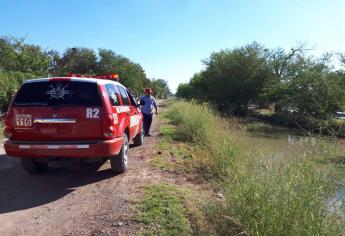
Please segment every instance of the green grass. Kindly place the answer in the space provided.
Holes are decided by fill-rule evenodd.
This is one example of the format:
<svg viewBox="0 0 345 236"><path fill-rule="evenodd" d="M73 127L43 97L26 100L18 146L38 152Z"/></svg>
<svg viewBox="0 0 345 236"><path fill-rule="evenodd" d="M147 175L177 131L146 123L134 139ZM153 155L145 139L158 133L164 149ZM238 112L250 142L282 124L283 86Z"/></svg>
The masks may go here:
<svg viewBox="0 0 345 236"><path fill-rule="evenodd" d="M226 126L221 131L215 121L216 117L213 110L206 105L197 105L193 103L187 103L178 101L171 105L166 115L173 125L177 127L175 131L174 137L178 137L178 141L183 141L194 147L193 153L195 168L207 179L217 180L218 181L227 179L231 175L234 158L237 149L231 142L232 137L225 135L229 130ZM220 132L214 132L218 130Z"/></svg>
<svg viewBox="0 0 345 236"><path fill-rule="evenodd" d="M200 203L204 198L191 186L179 186L174 184L160 183L161 184L147 186L143 188L144 197L137 203L137 220L144 225L144 229L137 234L140 235L206 235L210 235L210 231L208 228L208 224L200 209L195 206L201 206L195 203Z"/></svg>
<svg viewBox="0 0 345 236"><path fill-rule="evenodd" d="M167 172L175 173L177 174L190 173L194 171L195 166L194 145L188 145L187 143L179 142L181 138L177 132L175 126L170 125L164 119L160 118L161 122L160 132L163 134L162 139L157 148L159 150L158 154L149 160L150 165L162 171ZM163 114L163 118L164 116L167 114Z"/></svg>
<svg viewBox="0 0 345 236"><path fill-rule="evenodd" d="M139 207L141 213L138 217L138 220L148 226L143 235L183 235L190 234L191 230L186 213L183 207L182 200L178 195L175 187L171 185L163 184L146 187L144 190L144 198L140 204Z"/></svg>
<svg viewBox="0 0 345 236"><path fill-rule="evenodd" d="M188 171L195 171L223 192L226 200L222 204L216 203L208 207L206 211L218 234L222 235L235 234L244 231L251 235L339 235L343 234L344 221L327 211L325 202L334 192L336 187L332 178L332 165L321 165L319 160L324 158L322 148L307 144L285 152L281 158L271 155L269 150L275 147L268 142L256 143L245 131L233 128L234 124L229 124L229 120L222 120L206 105L176 101L170 107L166 115L174 126L166 127L165 134L168 138L165 141L165 148L173 153L181 150L181 160L186 162L191 167ZM167 160L160 163L162 168L173 169L179 169L178 165L166 164L172 161ZM179 145L182 147L174 145L176 141L183 142L188 146Z"/></svg>

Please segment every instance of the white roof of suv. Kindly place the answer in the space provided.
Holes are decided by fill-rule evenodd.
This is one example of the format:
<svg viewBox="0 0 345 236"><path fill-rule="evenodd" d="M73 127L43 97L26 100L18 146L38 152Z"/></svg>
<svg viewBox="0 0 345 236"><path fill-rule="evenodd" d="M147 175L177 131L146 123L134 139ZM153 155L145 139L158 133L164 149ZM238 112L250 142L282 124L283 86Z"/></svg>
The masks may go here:
<svg viewBox="0 0 345 236"><path fill-rule="evenodd" d="M74 77L53 77L49 78L45 78L31 79L24 82L26 83L43 82L50 81L48 80L55 79L71 79L71 81L82 82L88 82L102 84L112 83L116 85L118 85L124 87L121 83L108 79L87 78Z"/></svg>

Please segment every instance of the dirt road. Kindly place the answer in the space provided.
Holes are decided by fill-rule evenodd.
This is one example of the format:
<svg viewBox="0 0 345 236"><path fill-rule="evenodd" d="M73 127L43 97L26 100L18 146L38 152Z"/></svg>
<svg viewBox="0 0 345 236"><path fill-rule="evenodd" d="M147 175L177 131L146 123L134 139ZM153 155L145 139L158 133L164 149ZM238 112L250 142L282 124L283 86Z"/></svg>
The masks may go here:
<svg viewBox="0 0 345 236"><path fill-rule="evenodd" d="M154 154L154 147L159 138L158 120L154 119L152 130L152 137L146 138L142 147L134 147L130 149L129 169L125 174L115 175L110 171L109 161L99 165L49 167L47 173L42 175L30 175L23 171L18 159L9 159L4 153L2 144L0 148L0 235L130 235L134 234L138 227L131 214L131 202L141 186L157 177L154 172L146 166L145 160Z"/></svg>

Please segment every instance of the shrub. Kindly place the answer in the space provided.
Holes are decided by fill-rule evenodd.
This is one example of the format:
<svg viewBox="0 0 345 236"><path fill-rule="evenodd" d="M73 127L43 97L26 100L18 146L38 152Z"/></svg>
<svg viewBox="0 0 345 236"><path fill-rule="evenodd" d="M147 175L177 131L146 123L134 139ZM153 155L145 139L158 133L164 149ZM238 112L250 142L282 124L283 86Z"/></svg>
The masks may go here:
<svg viewBox="0 0 345 236"><path fill-rule="evenodd" d="M0 111L4 111L8 109L7 108L11 99L14 95L21 85L25 80L35 78L35 76L34 75L20 72L1 72L0 70L0 89L1 87L0 94Z"/></svg>
<svg viewBox="0 0 345 236"><path fill-rule="evenodd" d="M201 105L195 104L197 103L175 102L168 111L167 115L172 122L178 126L178 136L184 141L186 141L198 146L197 152L198 160L198 165L201 172L205 177L215 179L224 179L228 178L232 169L231 167L236 148L230 143L230 138L225 136L220 132L218 132L218 128L215 121L216 120L216 116L213 110L206 104Z"/></svg>

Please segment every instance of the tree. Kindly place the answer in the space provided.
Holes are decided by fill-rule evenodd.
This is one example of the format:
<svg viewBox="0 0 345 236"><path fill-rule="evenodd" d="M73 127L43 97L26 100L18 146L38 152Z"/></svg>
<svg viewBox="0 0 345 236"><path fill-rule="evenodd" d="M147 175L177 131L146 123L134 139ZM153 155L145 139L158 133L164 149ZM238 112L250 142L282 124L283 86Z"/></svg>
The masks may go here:
<svg viewBox="0 0 345 236"><path fill-rule="evenodd" d="M210 102L217 106L220 111L225 112L231 111L238 114L245 113L249 103L264 104L275 104L276 109L287 107L295 107L302 116L312 116L318 119L329 119L338 111L343 111L345 107L345 69L336 71L332 65L333 54L327 53L318 58L306 55L305 51L308 50L305 45L299 45L287 52L281 48L270 50L261 45L254 43L238 48L222 50L211 54L210 58L204 61L206 68L192 77L188 84L182 84L178 87L177 95L188 99L193 98L203 101ZM344 54L338 54L341 63L345 64Z"/></svg>
<svg viewBox="0 0 345 236"><path fill-rule="evenodd" d="M307 71L302 74L292 82L288 88L291 92L291 99L298 110L302 114L307 114L313 117L320 119L328 119L334 116L337 111L342 111L344 107L345 103L345 88L343 79L336 73L321 73L316 71Z"/></svg>
<svg viewBox="0 0 345 236"><path fill-rule="evenodd" d="M111 50L105 49L98 49L98 56L92 49L84 48L67 48L62 55L54 50L47 51L36 45L26 44L24 38L19 39L12 37L4 36L0 38L0 83L2 90L0 93L0 109L4 109L15 92L26 79L36 78L40 76L44 77L53 76L65 76L69 73L74 73L88 75L101 75L115 73L119 74L120 80L126 87L137 94L142 94L144 87L153 87L158 92L158 96L166 96L169 91L167 82L160 79L151 81L147 78L144 70L139 63L135 63L125 57L117 54Z"/></svg>
<svg viewBox="0 0 345 236"><path fill-rule="evenodd" d="M59 63L61 59L60 55L57 51L53 50L47 51L50 58L50 62L48 68L48 72L50 76L61 76L59 69L59 67L58 63Z"/></svg>
<svg viewBox="0 0 345 236"><path fill-rule="evenodd" d="M142 67L138 64L131 61L127 58L120 55L118 55L114 52L110 50L104 49L99 49L99 61L97 66L97 70L96 70L98 74L104 74L115 73L119 74L121 83L125 85L136 93L141 93L145 84L147 80L145 72Z"/></svg>
<svg viewBox="0 0 345 236"><path fill-rule="evenodd" d="M152 79L151 82L151 86L150 86L153 90L153 92L156 98L166 98L170 93L170 92L167 81L166 81L162 79Z"/></svg>
<svg viewBox="0 0 345 236"><path fill-rule="evenodd" d="M337 111L341 111L344 109L345 101L345 80L341 73L332 70L329 62L331 58L329 54L328 54L318 59L312 58L307 58L303 59L307 62L299 71L299 72L292 76L287 80L281 81L281 83L276 86L276 90L273 90L272 93L276 93L275 98L282 106L292 106L296 108L301 115L306 115L321 119L330 119Z"/></svg>
<svg viewBox="0 0 345 236"><path fill-rule="evenodd" d="M222 50L218 52L212 53L209 59L203 61L206 67L204 71L194 75L189 84L190 88L189 92L191 97L201 100L214 103L220 111L230 111L236 113L246 113L249 101L257 101L265 83L272 75L267 58L268 58L268 50L258 43L255 42L240 48ZM188 88L183 85L182 89Z"/></svg>
<svg viewBox="0 0 345 236"><path fill-rule="evenodd" d="M267 82L263 90L262 97L271 102L275 103L278 110L282 107L294 107L303 116L311 116L320 119L328 119L333 116L336 112L343 109L345 100L344 83L344 79L341 72L335 72L331 63L333 59L333 54L327 53L318 58L311 56L306 56L305 52L306 50L303 44L287 53L283 49L272 50L270 60L273 73L273 79Z"/></svg>
<svg viewBox="0 0 345 236"><path fill-rule="evenodd" d="M288 93L286 93L286 88L289 82L309 67L310 60L304 56L305 49L305 45L300 45L287 52L281 48L270 50L268 61L272 71L272 77L266 81L262 90L261 97L262 103L275 103L276 110L280 110L282 106L287 105L291 102L289 99L290 97Z"/></svg>
<svg viewBox="0 0 345 236"><path fill-rule="evenodd" d="M178 86L176 93L176 96L182 98L190 99L192 98L191 93L192 93L192 89L189 83L180 83Z"/></svg>
<svg viewBox="0 0 345 236"><path fill-rule="evenodd" d="M25 44L25 38L17 39L13 37L8 37L4 36L0 38L0 68L5 71L18 71L24 73L28 73L33 74L39 76L46 76L51 59L49 52L44 51L40 46L35 45Z"/></svg>
<svg viewBox="0 0 345 236"><path fill-rule="evenodd" d="M36 78L38 77L32 74L31 74L19 72L10 72L0 71L0 112L6 111L9 103L11 99L15 93L19 88L24 81L28 79L31 79Z"/></svg>
<svg viewBox="0 0 345 236"><path fill-rule="evenodd" d="M341 63L344 68L345 66L345 53L339 53L338 56L339 54L339 58Z"/></svg>
<svg viewBox="0 0 345 236"><path fill-rule="evenodd" d="M95 53L92 49L84 48L67 48L60 59L58 57L57 64L58 72L60 76L64 76L68 74L68 73L89 74L91 75L95 73L95 70L97 66L97 58Z"/></svg>

